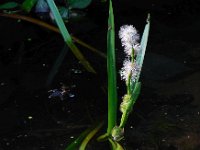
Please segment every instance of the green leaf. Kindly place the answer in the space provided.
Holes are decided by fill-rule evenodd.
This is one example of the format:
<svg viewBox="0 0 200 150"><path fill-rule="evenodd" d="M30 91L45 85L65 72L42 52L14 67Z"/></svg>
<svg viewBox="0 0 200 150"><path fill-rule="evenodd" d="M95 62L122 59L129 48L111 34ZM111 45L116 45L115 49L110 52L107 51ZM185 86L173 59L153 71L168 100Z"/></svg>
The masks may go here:
<svg viewBox="0 0 200 150"><path fill-rule="evenodd" d="M136 63L139 67L140 65L140 67L142 71L142 67L145 54L148 40L149 33L150 27L150 14L148 14L145 27L143 33L141 41L141 49L137 55L136 59ZM140 71L136 80L136 81L131 83L131 90L133 91L135 87L135 85L139 80L141 71Z"/></svg>
<svg viewBox="0 0 200 150"><path fill-rule="evenodd" d="M107 133L110 134L114 126L116 126L117 110L117 93L116 69L115 50L115 32L114 21L114 17L112 5L112 1L110 0L109 3L109 14L108 23L107 42L107 64L108 82L108 124Z"/></svg>
<svg viewBox="0 0 200 150"><path fill-rule="evenodd" d="M90 4L92 0L68 0L69 7L72 8L76 8L81 9L85 8Z"/></svg>
<svg viewBox="0 0 200 150"><path fill-rule="evenodd" d="M103 122L102 122L99 124L91 131L89 133L84 139L81 144L79 148L79 150L85 150L86 147L89 142L100 129L103 125Z"/></svg>
<svg viewBox="0 0 200 150"><path fill-rule="evenodd" d="M3 9L12 9L17 7L21 5L20 4L15 2L8 2L0 5L0 10Z"/></svg>
<svg viewBox="0 0 200 150"><path fill-rule="evenodd" d="M35 5L37 1L38 0L25 0L22 4L22 9L27 12L29 13L31 10Z"/></svg>
<svg viewBox="0 0 200 150"><path fill-rule="evenodd" d="M144 57L146 50L146 48L148 40L149 33L150 27L150 15L149 13L146 22L147 20L147 22L145 26L145 28L142 36L141 43L141 49L138 54L136 58L136 64L142 68ZM140 74L139 76L138 74L138 77L136 81L136 83L139 79Z"/></svg>
<svg viewBox="0 0 200 150"><path fill-rule="evenodd" d="M76 57L82 64L86 69L88 71L94 73L96 73L92 66L90 64L79 50L73 42L71 37L66 27L65 26L65 25L59 12L58 9L55 4L53 0L47 0L47 2L51 10L56 22L61 33L64 40L73 53Z"/></svg>
<svg viewBox="0 0 200 150"><path fill-rule="evenodd" d="M112 150L124 150L122 146L117 142L112 140L113 139L109 139L109 141L111 145Z"/></svg>
<svg viewBox="0 0 200 150"><path fill-rule="evenodd" d="M69 144L65 150L73 150L78 149L78 147L87 135L91 130L92 129L88 129L86 130L80 134L80 136L76 139L70 144Z"/></svg>
<svg viewBox="0 0 200 150"><path fill-rule="evenodd" d="M126 108L122 115L120 123L120 127L119 125L120 128L124 128L126 123L128 119L128 117L130 113L132 110L133 106L135 103L140 93L141 88L141 84L140 82L136 82L135 85L135 86L131 94L131 96L127 103L123 103L126 105Z"/></svg>
<svg viewBox="0 0 200 150"><path fill-rule="evenodd" d="M46 85L47 86L49 86L52 82L60 67L66 55L69 50L69 49L66 44L65 44L63 48L60 53L51 69L51 70L47 78Z"/></svg>

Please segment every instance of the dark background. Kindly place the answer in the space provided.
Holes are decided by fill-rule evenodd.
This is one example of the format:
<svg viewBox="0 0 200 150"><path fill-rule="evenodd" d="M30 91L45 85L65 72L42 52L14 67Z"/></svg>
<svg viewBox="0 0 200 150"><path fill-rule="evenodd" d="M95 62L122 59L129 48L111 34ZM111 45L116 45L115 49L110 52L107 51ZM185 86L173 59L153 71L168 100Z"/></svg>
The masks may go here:
<svg viewBox="0 0 200 150"><path fill-rule="evenodd" d="M68 144L72 140L93 123L106 117L107 107L107 87L106 60L77 44L80 49L97 71L97 75L92 74L87 72L69 50L54 79L50 85L46 86L47 78L54 63L64 45L62 37L58 34L28 22L2 17L0 17L0 150L37 150L41 149L56 150L63 150ZM140 96L135 105L126 127L125 132L125 139L121 142L127 150L200 150L200 144L199 130L200 124L200 82L199 78L200 74L199 70L200 58L200 41L199 37L200 31L200 0L174 0L162 1L154 0L144 1L126 0L122 1L116 0L113 3L115 16L116 38L117 69L120 69L123 63L124 57L123 49L117 35L120 26L127 24L131 24L136 27L141 35L144 29L147 13L151 13L151 25L150 34L141 77L142 89ZM67 26L69 30L73 35L103 52L106 53L106 40L108 9L107 3L101 3L100 1L94 0L90 6L86 9L82 10L85 14L83 18L78 20L69 20ZM62 101L57 97L50 100L48 91L52 89L61 89L63 84L70 89ZM125 86L118 73L118 96L120 101L124 93ZM94 141L87 148L92 150L101 149L108 149L103 143L99 144ZM32 11L29 15L35 18L40 18ZM52 25L51 20L45 20ZM106 126L105 126L101 133L105 132ZM120 119L120 111L118 114Z"/></svg>

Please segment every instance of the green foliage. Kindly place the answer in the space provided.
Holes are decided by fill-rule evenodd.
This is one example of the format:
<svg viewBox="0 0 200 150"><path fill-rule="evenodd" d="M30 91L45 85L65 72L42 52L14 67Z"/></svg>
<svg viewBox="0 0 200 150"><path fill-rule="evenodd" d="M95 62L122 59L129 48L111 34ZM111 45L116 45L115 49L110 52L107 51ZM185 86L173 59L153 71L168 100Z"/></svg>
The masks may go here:
<svg viewBox="0 0 200 150"><path fill-rule="evenodd" d="M65 25L59 12L58 9L55 4L53 0L47 0L47 2L51 10L53 15L54 15L55 20L62 35L64 40L68 46L74 54L76 57L82 64L86 69L88 71L94 73L96 73L92 66L90 64L85 58L83 55L76 46L73 42L71 37L66 27L65 26Z"/></svg>
<svg viewBox="0 0 200 150"><path fill-rule="evenodd" d="M68 4L70 8L76 8L81 9L85 8L90 4L92 0L67 0Z"/></svg>
<svg viewBox="0 0 200 150"><path fill-rule="evenodd" d="M20 4L15 2L8 2L0 5L0 10L5 9L12 9L20 6Z"/></svg>
<svg viewBox="0 0 200 150"><path fill-rule="evenodd" d="M116 73L115 47L115 38L114 17L112 5L112 1L110 0L109 3L109 14L108 23L107 42L107 63L108 81L108 124L107 133L110 134L114 126L116 126L117 110L117 98Z"/></svg>
<svg viewBox="0 0 200 150"><path fill-rule="evenodd" d="M85 150L86 147L89 142L92 138L100 129L103 125L103 121L102 123L98 124L94 129L90 131L88 135L85 137L81 144L79 148L79 150Z"/></svg>
<svg viewBox="0 0 200 150"><path fill-rule="evenodd" d="M92 129L88 129L86 130L80 134L78 138L74 140L71 144L69 144L65 150L73 150L78 149L79 146L84 139L90 131Z"/></svg>
<svg viewBox="0 0 200 150"><path fill-rule="evenodd" d="M22 6L21 6L24 11L28 12L32 11L31 10L35 5L37 1L38 0L25 0L22 4Z"/></svg>
<svg viewBox="0 0 200 150"><path fill-rule="evenodd" d="M117 142L112 140L113 139L109 139L109 142L111 146L112 150L124 150L122 146Z"/></svg>
<svg viewBox="0 0 200 150"><path fill-rule="evenodd" d="M88 143L92 138L100 129L103 126L104 122L101 122L89 128L80 134L80 136L76 139L70 144L69 144L65 150L76 150L74 149L84 150L86 147Z"/></svg>
<svg viewBox="0 0 200 150"><path fill-rule="evenodd" d="M136 101L139 95L141 87L141 83L139 82L138 81L135 85L134 89L131 94L132 95L127 96L124 96L125 100L124 98L123 101L120 106L120 109L122 113L121 122L120 120L120 125L119 127L123 129L127 121L129 115L132 110L132 108Z"/></svg>
<svg viewBox="0 0 200 150"><path fill-rule="evenodd" d="M51 85L52 82L60 67L62 63L63 62L66 55L69 50L69 48L65 45L67 44L65 44L59 55L54 63L53 67L52 67L50 72L47 78L46 85L47 86Z"/></svg>
<svg viewBox="0 0 200 150"><path fill-rule="evenodd" d="M141 85L140 81L139 83L140 72L139 72L136 80L130 80L131 72L130 74L126 84L127 86L127 93L123 98L123 100L120 106L120 109L122 113L122 115L119 127L115 128L118 130L116 131L120 131L123 130L128 119L129 114L130 114L135 103L140 93ZM141 48L136 57L136 65L137 65L141 68L142 68L144 57L146 49L148 38L150 26L150 16L148 13L147 22L147 23L144 30L141 42ZM114 129L115 133L114 131L112 135L113 140L119 141L120 140L123 138L123 134L121 132L116 132ZM134 62L135 56L136 55L131 55L132 62Z"/></svg>
<svg viewBox="0 0 200 150"><path fill-rule="evenodd" d="M146 22L147 23L144 30L141 41L141 49L139 53L137 55L136 60L136 64L140 66L142 68L144 58L146 50L146 48L148 40L149 33L150 27L150 14L148 14ZM137 79L136 82L140 81L139 80L140 74L139 74Z"/></svg>

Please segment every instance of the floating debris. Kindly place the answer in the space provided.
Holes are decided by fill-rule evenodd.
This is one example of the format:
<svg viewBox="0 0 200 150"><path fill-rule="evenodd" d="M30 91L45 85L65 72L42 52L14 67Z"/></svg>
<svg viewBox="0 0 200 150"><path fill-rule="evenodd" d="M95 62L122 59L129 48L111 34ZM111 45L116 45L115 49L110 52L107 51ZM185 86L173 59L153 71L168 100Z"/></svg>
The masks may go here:
<svg viewBox="0 0 200 150"><path fill-rule="evenodd" d="M81 70L75 69L71 69L72 72L76 74L81 74L83 72Z"/></svg>
<svg viewBox="0 0 200 150"><path fill-rule="evenodd" d="M64 100L64 97L66 94L68 92L62 89L60 90L56 89L52 89L54 90L50 90L47 92L51 93L48 98L53 98L58 97L62 100Z"/></svg>
<svg viewBox="0 0 200 150"><path fill-rule="evenodd" d="M70 98L76 97L75 96L75 95L71 93L68 94Z"/></svg>
<svg viewBox="0 0 200 150"><path fill-rule="evenodd" d="M75 138L73 137L75 136L70 136L71 139Z"/></svg>
<svg viewBox="0 0 200 150"><path fill-rule="evenodd" d="M50 90L47 92L51 93L48 98L54 98L58 97L62 100L64 100L68 94L68 97L73 98L75 97L75 94L70 93L70 88L67 86L66 86L63 84L60 89L56 89ZM75 88L76 86L77 85L72 85L71 88Z"/></svg>
<svg viewBox="0 0 200 150"><path fill-rule="evenodd" d="M34 118L32 116L28 116L28 119L31 120Z"/></svg>

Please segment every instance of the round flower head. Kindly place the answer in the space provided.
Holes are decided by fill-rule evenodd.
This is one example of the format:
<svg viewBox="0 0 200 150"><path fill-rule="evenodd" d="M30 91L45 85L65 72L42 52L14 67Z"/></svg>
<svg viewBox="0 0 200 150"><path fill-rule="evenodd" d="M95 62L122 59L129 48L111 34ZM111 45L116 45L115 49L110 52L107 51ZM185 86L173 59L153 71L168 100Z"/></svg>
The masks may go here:
<svg viewBox="0 0 200 150"><path fill-rule="evenodd" d="M132 50L134 50L134 53L137 54L140 49L140 44L138 43L139 37L139 33L138 35L136 28L131 25L125 25L121 27L119 31L119 37L121 40L123 48L124 46L125 52L128 56L131 56L132 54Z"/></svg>

